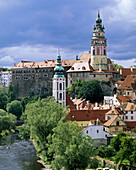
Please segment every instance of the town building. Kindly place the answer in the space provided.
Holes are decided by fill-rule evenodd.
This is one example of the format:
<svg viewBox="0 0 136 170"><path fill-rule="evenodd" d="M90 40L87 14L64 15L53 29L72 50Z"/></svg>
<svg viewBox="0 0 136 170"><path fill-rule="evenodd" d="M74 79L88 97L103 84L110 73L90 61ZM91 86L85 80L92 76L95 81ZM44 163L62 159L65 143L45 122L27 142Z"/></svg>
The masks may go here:
<svg viewBox="0 0 136 170"><path fill-rule="evenodd" d="M4 87L8 87L12 80L12 75L11 71L1 71L0 74L0 84Z"/></svg>
<svg viewBox="0 0 136 170"><path fill-rule="evenodd" d="M99 11L98 13L98 17L96 20L96 24L93 29L93 37L91 40L91 51L87 53L83 53L80 57L72 66L67 72L68 83L68 87L70 87L72 84L73 83L77 81L78 79L86 81L93 79L98 79L96 80L102 81L111 82L111 90L114 90L115 87L114 82L120 80L122 76L120 75L118 71L115 70L114 66L114 62L107 58L107 40L105 37L105 29L103 25L102 24L102 20L100 17Z"/></svg>
<svg viewBox="0 0 136 170"><path fill-rule="evenodd" d="M86 135L91 136L91 137L94 141L94 145L95 147L99 147L101 145L107 145L107 137L111 137L110 133L106 132L103 125L92 125L94 124L90 125L84 129L82 130L84 131L82 131L84 135Z"/></svg>
<svg viewBox="0 0 136 170"><path fill-rule="evenodd" d="M55 99L58 103L66 105L66 79L64 75L64 68L62 66L61 62L61 58L60 54L58 54L57 59L57 64L55 68L54 69L55 75L54 73L53 82L53 95Z"/></svg>
<svg viewBox="0 0 136 170"><path fill-rule="evenodd" d="M128 75L123 82L117 89L117 95L126 96L130 96L132 100L136 100L136 75Z"/></svg>
<svg viewBox="0 0 136 170"><path fill-rule="evenodd" d="M127 127L125 123L121 118L119 115L116 115L111 118L105 123L102 125L105 127L105 131L113 135L118 133L119 131L123 131L123 130L127 128L125 127Z"/></svg>

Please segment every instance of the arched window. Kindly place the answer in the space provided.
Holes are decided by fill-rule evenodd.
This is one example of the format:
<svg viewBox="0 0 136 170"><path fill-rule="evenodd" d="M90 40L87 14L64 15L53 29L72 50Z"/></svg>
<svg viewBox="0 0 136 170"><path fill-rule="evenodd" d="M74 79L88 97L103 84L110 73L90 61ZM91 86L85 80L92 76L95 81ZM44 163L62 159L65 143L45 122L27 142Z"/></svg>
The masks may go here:
<svg viewBox="0 0 136 170"><path fill-rule="evenodd" d="M62 83L58 84L60 85L60 90L62 90Z"/></svg>
<svg viewBox="0 0 136 170"><path fill-rule="evenodd" d="M74 70L74 67L71 67L71 70Z"/></svg>
<svg viewBox="0 0 136 170"><path fill-rule="evenodd" d="M62 93L60 93L60 100L62 100Z"/></svg>
<svg viewBox="0 0 136 170"><path fill-rule="evenodd" d="M85 65L84 67L83 65L82 70L86 70Z"/></svg>

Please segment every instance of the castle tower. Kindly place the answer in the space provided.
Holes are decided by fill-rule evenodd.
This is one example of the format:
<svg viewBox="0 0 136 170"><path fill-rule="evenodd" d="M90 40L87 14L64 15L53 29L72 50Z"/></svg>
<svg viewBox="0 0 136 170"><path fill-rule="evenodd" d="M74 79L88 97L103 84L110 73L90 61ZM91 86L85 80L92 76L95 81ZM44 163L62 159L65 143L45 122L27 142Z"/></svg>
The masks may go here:
<svg viewBox="0 0 136 170"><path fill-rule="evenodd" d="M100 14L98 9L98 18L96 20L96 25L94 25L93 32L93 38L91 40L91 66L92 66L94 70L99 70L100 64L102 69L103 70L107 70L107 39L105 38L105 34L104 30L105 30L104 26L102 26L102 19L100 18Z"/></svg>
<svg viewBox="0 0 136 170"><path fill-rule="evenodd" d="M58 53L57 60L57 64L55 68L54 69L55 75L54 73L53 82L53 95L56 101L57 101L61 104L65 104L66 106L66 79L63 73L64 72L64 68L62 66L61 61L61 57L59 51Z"/></svg>

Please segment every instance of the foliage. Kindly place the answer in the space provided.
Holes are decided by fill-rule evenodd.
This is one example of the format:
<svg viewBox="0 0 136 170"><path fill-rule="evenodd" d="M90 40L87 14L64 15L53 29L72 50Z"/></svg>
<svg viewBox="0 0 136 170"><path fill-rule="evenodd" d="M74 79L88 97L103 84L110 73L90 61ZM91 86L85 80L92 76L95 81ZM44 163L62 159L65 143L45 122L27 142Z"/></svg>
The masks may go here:
<svg viewBox="0 0 136 170"><path fill-rule="evenodd" d="M39 100L37 99L40 99L40 96L33 96L30 95L26 96L21 99L21 103L23 108L23 111L25 111L26 106L29 102L29 105L31 103L33 103Z"/></svg>
<svg viewBox="0 0 136 170"><path fill-rule="evenodd" d="M89 81L85 81L80 88L78 94L78 98L83 98L90 101L91 103L100 102L102 101L104 97L102 89L98 80L91 80Z"/></svg>
<svg viewBox="0 0 136 170"><path fill-rule="evenodd" d="M10 103L11 101L15 100L16 96L15 98L15 91L13 85L10 83L8 87L8 98L7 102Z"/></svg>
<svg viewBox="0 0 136 170"><path fill-rule="evenodd" d="M111 146L118 152L120 149L121 144L122 140L122 138L127 136L127 134L123 132L119 132L117 135L117 136L114 137L111 141Z"/></svg>
<svg viewBox="0 0 136 170"><path fill-rule="evenodd" d="M113 148L109 145L110 146L105 146L101 145L97 150L99 156L103 158L111 158L109 157L115 156L116 152L114 148Z"/></svg>
<svg viewBox="0 0 136 170"><path fill-rule="evenodd" d="M121 164L124 160L125 161L129 162L130 169L133 167L131 166L136 167L136 139L134 139L131 137L127 135L128 136L125 136L121 138L121 142L120 149L115 157L116 163L120 162Z"/></svg>
<svg viewBox="0 0 136 170"><path fill-rule="evenodd" d="M9 133L9 131L13 130L11 129L15 127L16 121L16 116L15 116L11 114L9 114L5 111L1 109L0 110L0 133L1 135L5 135L5 134Z"/></svg>
<svg viewBox="0 0 136 170"><path fill-rule="evenodd" d="M19 136L20 138L25 140L29 139L30 131L30 126L26 123L18 127L19 132Z"/></svg>
<svg viewBox="0 0 136 170"><path fill-rule="evenodd" d="M111 93L112 91L110 82L102 81L101 80L100 85L102 89L104 97L105 96L111 96Z"/></svg>
<svg viewBox="0 0 136 170"><path fill-rule="evenodd" d="M2 67L0 67L0 71L11 71L11 69Z"/></svg>
<svg viewBox="0 0 136 170"><path fill-rule="evenodd" d="M2 87L1 89L0 87L0 109L2 109L6 110L7 101L8 99L7 92L6 88Z"/></svg>
<svg viewBox="0 0 136 170"><path fill-rule="evenodd" d="M82 82L79 78L78 81L72 84L71 87L68 88L67 86L66 91L70 97L74 98L78 96L79 91L82 86L84 82L82 79Z"/></svg>
<svg viewBox="0 0 136 170"><path fill-rule="evenodd" d="M20 101L16 100L12 101L12 102L7 104L7 109L8 113L11 113L15 115L16 117L17 115L17 119L19 119L22 113L22 109L23 109Z"/></svg>
<svg viewBox="0 0 136 170"><path fill-rule="evenodd" d="M94 169L96 169L99 165L99 160L95 158L91 158L91 160L89 164L89 168Z"/></svg>
<svg viewBox="0 0 136 170"><path fill-rule="evenodd" d="M114 64L115 69L118 70L120 68L125 68L123 66L116 64Z"/></svg>
<svg viewBox="0 0 136 170"><path fill-rule="evenodd" d="M82 135L80 126L79 128L77 124L77 123L69 121L65 122L59 122L59 123L57 127L53 129L54 134L52 136L52 142L49 147L49 149L50 153L54 153L54 160L52 161L52 165L53 169L60 169L63 167L67 170L73 170L79 168L85 169L88 165L89 162L90 164L90 157L95 155L95 149L92 143L91 137L88 136L88 137Z"/></svg>
<svg viewBox="0 0 136 170"><path fill-rule="evenodd" d="M104 95L99 81L98 80L94 80L84 81L78 80L77 82L73 83L71 87L69 88L67 88L68 95L73 98L75 97L79 98L83 98L90 101L91 103L100 102L103 100Z"/></svg>
<svg viewBox="0 0 136 170"><path fill-rule="evenodd" d="M48 142L47 138L49 134L53 134L52 129L57 126L58 123L67 112L64 108L63 105L58 104L54 99L50 97L50 98L40 100L40 99L34 103L31 103L27 105L24 113L23 114L25 123L19 130L19 132L22 136L22 138L24 137L24 139L26 135L27 137L26 128L28 133L29 131L28 129L30 129L30 135L31 137L36 143L41 153L43 150L45 157L49 157L48 153L48 149L47 146ZM24 135L23 137L23 133Z"/></svg>

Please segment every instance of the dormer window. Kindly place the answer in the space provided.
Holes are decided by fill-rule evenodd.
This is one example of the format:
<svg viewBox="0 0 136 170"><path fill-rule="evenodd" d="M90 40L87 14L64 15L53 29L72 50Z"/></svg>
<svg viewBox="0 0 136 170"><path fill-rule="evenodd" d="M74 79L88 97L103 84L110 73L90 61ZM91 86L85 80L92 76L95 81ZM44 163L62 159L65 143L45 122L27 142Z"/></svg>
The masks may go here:
<svg viewBox="0 0 136 170"><path fill-rule="evenodd" d="M71 70L74 70L74 67L71 67Z"/></svg>
<svg viewBox="0 0 136 170"><path fill-rule="evenodd" d="M84 67L83 65L82 70L86 70L85 65Z"/></svg>

